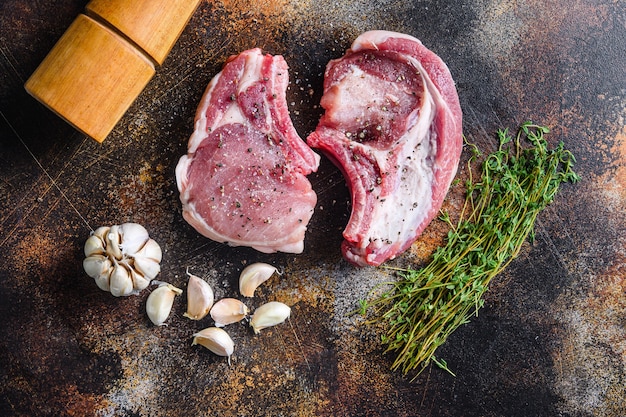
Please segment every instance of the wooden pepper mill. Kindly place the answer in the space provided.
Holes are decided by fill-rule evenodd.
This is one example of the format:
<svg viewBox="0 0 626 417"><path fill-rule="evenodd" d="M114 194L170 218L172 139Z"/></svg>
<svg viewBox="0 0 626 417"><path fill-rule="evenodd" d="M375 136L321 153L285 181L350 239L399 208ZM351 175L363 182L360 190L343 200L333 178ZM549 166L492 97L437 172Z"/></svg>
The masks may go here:
<svg viewBox="0 0 626 417"><path fill-rule="evenodd" d="M79 130L101 143L115 126L155 73L155 68L162 64L201 0L92 0L86 7L85 14L79 15L27 81L25 87L30 94Z"/></svg>

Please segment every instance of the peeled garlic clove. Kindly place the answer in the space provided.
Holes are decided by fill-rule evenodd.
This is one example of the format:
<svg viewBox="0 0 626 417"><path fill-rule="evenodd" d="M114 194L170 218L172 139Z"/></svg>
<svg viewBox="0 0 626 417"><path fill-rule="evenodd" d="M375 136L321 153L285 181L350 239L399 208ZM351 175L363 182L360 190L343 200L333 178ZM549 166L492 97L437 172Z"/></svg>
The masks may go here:
<svg viewBox="0 0 626 417"><path fill-rule="evenodd" d="M245 318L249 311L247 306L242 302L233 298L224 298L215 303L211 309L210 314L214 321L216 327L223 327L226 325L238 322Z"/></svg>
<svg viewBox="0 0 626 417"><path fill-rule="evenodd" d="M149 239L148 231L141 225L136 223L125 223L119 226L119 233L121 242L120 247L123 254L128 255L133 255L140 250Z"/></svg>
<svg viewBox="0 0 626 417"><path fill-rule="evenodd" d="M152 259L148 258L138 257L134 257L134 266L137 270L139 272L148 279L152 279L156 277L160 271L160 266L158 262Z"/></svg>
<svg viewBox="0 0 626 417"><path fill-rule="evenodd" d="M214 302L214 294L212 289L206 281L194 275L188 273L189 277L189 280L187 288L187 312L183 315L193 320L199 320L207 316Z"/></svg>
<svg viewBox="0 0 626 417"><path fill-rule="evenodd" d="M193 340L192 345L196 345L198 344L204 346L212 352L220 356L227 356L229 365L230 365L230 357L234 351L234 343L226 331L220 328L214 327L209 327L193 335Z"/></svg>
<svg viewBox="0 0 626 417"><path fill-rule="evenodd" d="M86 257L94 255L105 255L106 251L104 241L98 236L94 234L89 237L85 243L84 248L84 253Z"/></svg>
<svg viewBox="0 0 626 417"><path fill-rule="evenodd" d="M269 302L259 307L255 310L250 322L250 324L256 334L260 333L260 330L283 323L290 315L291 310L290 307L283 303L279 302Z"/></svg>
<svg viewBox="0 0 626 417"><path fill-rule="evenodd" d="M274 266L264 263L254 263L244 268L240 275L239 282L240 293L246 297L253 297L256 288L271 277L277 270Z"/></svg>
<svg viewBox="0 0 626 417"><path fill-rule="evenodd" d="M129 272L125 267L121 265L116 263L113 267L112 271L109 278L109 290L113 296L117 296L115 297L130 295L133 291L133 282L130 276Z"/></svg>
<svg viewBox="0 0 626 417"><path fill-rule="evenodd" d="M182 290L168 283L163 283L148 296L146 303L146 311L149 318L157 327L163 325L168 318L172 308L175 296L181 294Z"/></svg>

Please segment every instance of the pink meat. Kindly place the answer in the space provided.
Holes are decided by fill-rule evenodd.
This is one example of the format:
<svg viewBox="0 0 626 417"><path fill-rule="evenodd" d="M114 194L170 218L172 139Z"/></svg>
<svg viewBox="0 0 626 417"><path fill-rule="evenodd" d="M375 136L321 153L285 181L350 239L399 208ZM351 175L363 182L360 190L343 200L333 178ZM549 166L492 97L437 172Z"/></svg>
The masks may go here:
<svg viewBox="0 0 626 417"><path fill-rule="evenodd" d="M305 232L318 198L305 176L318 169L319 156L311 150L295 131L289 116L285 95L288 83L288 67L282 56L263 55L260 49L251 49L231 58L209 84L196 112L195 129L188 142L188 153L181 158L176 169L177 182L185 220L204 236L219 242L226 242L233 246L249 246L266 253L279 251L293 253L303 252Z"/></svg>
<svg viewBox="0 0 626 417"><path fill-rule="evenodd" d="M408 35L384 31L370 31L359 36L342 58L329 62L325 72L324 91L321 104L325 111L315 131L307 139L308 144L323 151L343 172L351 193L352 213L343 235L342 251L345 258L356 266L379 265L405 251L418 237L439 211L458 166L462 147L462 114L454 82L445 63L418 40Z"/></svg>

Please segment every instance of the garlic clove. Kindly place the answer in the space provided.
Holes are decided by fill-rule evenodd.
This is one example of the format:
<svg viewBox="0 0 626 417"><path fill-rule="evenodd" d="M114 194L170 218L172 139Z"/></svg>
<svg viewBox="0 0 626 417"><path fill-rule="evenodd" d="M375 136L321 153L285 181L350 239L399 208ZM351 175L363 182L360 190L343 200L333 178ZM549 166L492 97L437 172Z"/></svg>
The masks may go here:
<svg viewBox="0 0 626 417"><path fill-rule="evenodd" d="M151 280L146 278L141 274L134 269L135 268L129 268L130 272L131 278L133 282L134 291L137 293L148 287L151 281Z"/></svg>
<svg viewBox="0 0 626 417"><path fill-rule="evenodd" d="M119 226L115 225L109 229L106 235L105 239L106 245L106 251L109 256L118 260L122 260L123 256L120 246L120 241Z"/></svg>
<svg viewBox="0 0 626 417"><path fill-rule="evenodd" d="M119 234L121 237L121 242L120 247L123 254L132 256L142 248L149 238L148 232L142 225L135 223L125 223L119 226Z"/></svg>
<svg viewBox="0 0 626 417"><path fill-rule="evenodd" d="M105 255L106 251L104 241L98 236L94 234L89 237L86 241L84 247L84 253L86 257L93 255Z"/></svg>
<svg viewBox="0 0 626 417"><path fill-rule="evenodd" d="M146 303L146 311L149 318L155 326L162 326L168 318L172 308L175 296L181 294L182 290L168 283L163 283L148 296Z"/></svg>
<svg viewBox="0 0 626 417"><path fill-rule="evenodd" d="M111 227L103 226L98 228L93 232L93 235L98 236L102 241L106 241L106 236L108 233Z"/></svg>
<svg viewBox="0 0 626 417"><path fill-rule="evenodd" d="M96 285L102 290L110 292L110 276L112 272L113 268L111 265L107 270L102 272L101 274L94 278Z"/></svg>
<svg viewBox="0 0 626 417"><path fill-rule="evenodd" d="M150 280L156 277L160 271L160 264L154 260L149 258L139 257L134 257L134 266L137 270L140 273Z"/></svg>
<svg viewBox="0 0 626 417"><path fill-rule="evenodd" d="M105 272L109 271L112 265L111 261L107 257L103 255L91 255L83 260L83 267L88 276L95 279Z"/></svg>
<svg viewBox="0 0 626 417"><path fill-rule="evenodd" d="M233 298L225 298L216 302L210 310L210 314L214 321L216 327L223 327L226 325L238 322L245 318L249 311L248 307L242 302Z"/></svg>
<svg viewBox="0 0 626 417"><path fill-rule="evenodd" d="M260 330L283 323L290 315L291 310L290 307L283 303L274 301L264 304L256 309L250 320L250 324L256 334L260 333Z"/></svg>
<svg viewBox="0 0 626 417"><path fill-rule="evenodd" d="M230 357L234 351L234 342L225 330L215 327L209 327L193 335L193 340L192 345L201 345L217 355L222 356L227 356L229 365L230 365Z"/></svg>
<svg viewBox="0 0 626 417"><path fill-rule="evenodd" d="M132 255L131 256L148 258L153 260L157 262L161 262L162 258L162 251L160 247L156 241L152 239L148 239L143 246Z"/></svg>
<svg viewBox="0 0 626 417"><path fill-rule="evenodd" d="M133 282L130 276L129 272L125 267L121 265L116 263L113 267L109 279L109 290L113 296L117 297L130 295L133 291Z"/></svg>
<svg viewBox="0 0 626 417"><path fill-rule="evenodd" d="M214 302L214 294L212 289L206 281L198 277L187 272L189 279L187 289L187 310L184 316L193 320L199 320L207 316Z"/></svg>
<svg viewBox="0 0 626 417"><path fill-rule="evenodd" d="M246 297L253 297L256 288L271 277L277 270L275 267L266 263L259 263L254 263L248 266L241 272L239 280L239 288L242 295Z"/></svg>

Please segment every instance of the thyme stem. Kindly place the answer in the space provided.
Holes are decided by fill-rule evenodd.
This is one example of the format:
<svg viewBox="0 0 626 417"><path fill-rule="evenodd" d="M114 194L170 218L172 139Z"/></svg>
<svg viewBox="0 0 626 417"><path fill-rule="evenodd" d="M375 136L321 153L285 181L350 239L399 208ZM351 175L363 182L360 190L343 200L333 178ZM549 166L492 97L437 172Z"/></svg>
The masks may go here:
<svg viewBox="0 0 626 417"><path fill-rule="evenodd" d="M472 145L473 156L468 163L470 176L466 186L466 198L458 224L453 225L446 212L440 217L451 226L446 239L446 244L435 251L429 264L421 269L397 269L400 279L392 284L392 289L375 299L361 302L361 312L371 308L376 312L374 320L387 324L386 333L381 337L387 352L394 352L396 356L391 368L406 373L417 369L417 375L432 361L448 371L446 362L434 356L436 350L455 329L469 321L483 305L483 296L491 280L503 270L519 253L523 243L529 238L534 239L534 225L538 214L553 200L562 182L577 182L580 178L572 169L576 158L561 143L550 151L543 135L549 132L548 128L528 122L522 124L515 138L510 137L508 129L498 131L499 146L497 151L487 156L482 165L481 177L475 184L471 175L471 165L479 155L478 149ZM523 147L522 140L529 142L530 146Z"/></svg>

